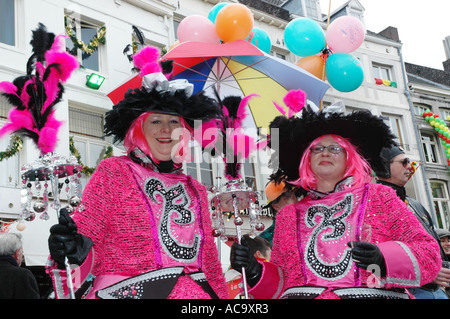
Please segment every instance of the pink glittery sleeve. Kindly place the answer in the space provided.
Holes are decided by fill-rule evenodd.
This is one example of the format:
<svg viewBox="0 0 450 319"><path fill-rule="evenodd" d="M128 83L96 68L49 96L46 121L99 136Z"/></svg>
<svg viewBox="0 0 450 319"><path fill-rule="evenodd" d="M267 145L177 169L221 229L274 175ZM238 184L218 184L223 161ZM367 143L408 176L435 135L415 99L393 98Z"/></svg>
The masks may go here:
<svg viewBox="0 0 450 319"><path fill-rule="evenodd" d="M385 259L387 268L387 275L384 281L387 287L419 287L434 280L440 268L441 262L438 243L431 235L427 233L417 218L391 188L378 184L376 185L371 185L370 194L370 198L364 223L371 224L372 234L371 242L378 245Z"/></svg>
<svg viewBox="0 0 450 319"><path fill-rule="evenodd" d="M51 277L55 293L56 299L70 299L70 294L67 280L68 280L67 274L67 270L58 269L55 262L50 258L49 259L46 266L46 270L47 274ZM94 259L94 250L92 249L82 264L71 269L72 285L75 293L85 284L89 277L91 273L92 268Z"/></svg>
<svg viewBox="0 0 450 319"><path fill-rule="evenodd" d="M284 283L284 279L283 274L280 268L274 264L269 262L259 262L263 266L262 271L262 275L260 281L253 287L249 290L249 294L255 299L278 299L283 291Z"/></svg>

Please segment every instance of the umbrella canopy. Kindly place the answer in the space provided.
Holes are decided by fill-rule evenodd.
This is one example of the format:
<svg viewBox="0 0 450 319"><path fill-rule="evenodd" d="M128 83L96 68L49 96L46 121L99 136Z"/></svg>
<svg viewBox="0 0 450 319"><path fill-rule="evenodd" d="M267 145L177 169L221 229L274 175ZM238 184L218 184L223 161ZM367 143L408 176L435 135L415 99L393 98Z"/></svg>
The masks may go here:
<svg viewBox="0 0 450 319"><path fill-rule="evenodd" d="M306 92L308 100L319 106L323 96L329 88L329 85L301 68L282 59L266 54L247 41L240 40L229 43L215 45L196 42L185 42L174 48L162 57L162 61L172 60L174 66L173 73L175 78L186 79L194 84L194 91L204 90L213 97L215 87L221 98L231 95L235 95L243 97L255 93L261 97L252 99L249 104L251 119L243 123L243 127L259 127L268 128L271 121L281 113L274 107L273 101L282 104L283 98L289 90L295 90L300 89Z"/></svg>

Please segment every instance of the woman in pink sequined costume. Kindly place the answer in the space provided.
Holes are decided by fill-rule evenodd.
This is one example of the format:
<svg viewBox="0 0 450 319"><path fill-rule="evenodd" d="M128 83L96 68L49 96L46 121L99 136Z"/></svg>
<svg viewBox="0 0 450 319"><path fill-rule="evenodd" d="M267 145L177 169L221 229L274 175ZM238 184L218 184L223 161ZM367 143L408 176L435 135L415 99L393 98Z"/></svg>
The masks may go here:
<svg viewBox="0 0 450 319"><path fill-rule="evenodd" d="M407 299L411 297L404 287L418 287L433 280L439 270L440 260L439 249L432 237L426 232L415 217L393 191L387 187L371 183L372 173L370 166L379 165L378 154L382 147L393 143L393 138L383 121L367 112L355 112L351 115L316 113L305 109L301 118L278 118L271 124L271 130L279 129L280 143L276 156L279 161L279 171L271 176L275 181L284 178L307 191L306 196L297 203L286 207L278 214L271 262L256 264L246 253L246 249L236 244L232 250L232 268L246 267L248 281L251 286L249 293L255 298L348 299L364 298ZM297 145L298 161L292 160L292 145Z"/></svg>
<svg viewBox="0 0 450 319"><path fill-rule="evenodd" d="M127 92L123 100L114 106L112 111L107 113L105 127L106 135L114 135L115 141L123 141L129 155L105 159L100 163L85 189L83 196L84 209L75 213L72 221L65 211L61 211L60 223L52 228L49 245L53 263L49 268L58 298L68 298L67 272L61 266L63 256L68 256L70 263L78 265L72 273L76 297L117 299L138 298L175 298L192 299L227 298L228 294L212 231L206 188L190 176L182 173L179 158L187 154L186 145L195 120L209 120L220 115L220 111L215 102L202 92L192 95L193 86L184 80L168 81L161 72L145 75L142 88ZM182 135L174 133L178 129ZM72 231L72 237L66 235ZM176 150L174 159L172 152Z"/></svg>

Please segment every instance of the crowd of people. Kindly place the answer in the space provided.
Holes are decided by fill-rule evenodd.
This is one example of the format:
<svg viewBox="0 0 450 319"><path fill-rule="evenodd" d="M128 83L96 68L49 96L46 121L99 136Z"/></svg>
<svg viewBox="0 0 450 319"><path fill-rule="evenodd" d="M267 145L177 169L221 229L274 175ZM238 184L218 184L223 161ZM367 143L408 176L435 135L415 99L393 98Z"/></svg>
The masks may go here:
<svg viewBox="0 0 450 319"><path fill-rule="evenodd" d="M410 176L410 161L394 141L394 137L382 119L364 111L347 114L312 110L306 107L300 117L277 116L270 125L271 133L277 129L279 138L272 160L278 162L278 168L272 175L266 189L269 204L276 214L272 226L255 238L245 236L231 247L230 262L232 270L239 275L244 270L250 298L341 299L369 298L373 299L448 298L450 275L448 263L450 232L445 230L436 230L429 214L420 203L406 195L404 187ZM50 229L49 243L50 261L46 271L53 280L55 298L119 299L140 298L226 299L230 296L216 246L206 188L193 178L182 171L182 159L189 154L187 147L196 122L213 123L223 116L222 106L201 91L193 94L193 85L185 80L169 80L161 71L144 75L143 87L131 91L106 114L105 133L114 137L114 142L122 142L126 150L126 155L106 159L101 162L84 190L83 208L71 216L65 208L60 211L59 222ZM0 235L0 298L39 298L36 283L29 271L20 266L22 253L20 238L13 234ZM67 260L73 268L67 273Z"/></svg>

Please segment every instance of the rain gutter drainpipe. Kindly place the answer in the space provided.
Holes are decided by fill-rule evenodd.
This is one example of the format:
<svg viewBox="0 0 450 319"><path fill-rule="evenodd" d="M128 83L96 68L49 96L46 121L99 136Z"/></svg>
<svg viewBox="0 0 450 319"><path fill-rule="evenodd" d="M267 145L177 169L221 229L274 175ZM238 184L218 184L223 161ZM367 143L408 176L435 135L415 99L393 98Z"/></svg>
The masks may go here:
<svg viewBox="0 0 450 319"><path fill-rule="evenodd" d="M423 163L426 163L422 148L420 142L421 140L419 132L417 128L418 127L416 122L413 104L412 102L410 93L407 81L406 73L401 47L397 48L401 62L403 80L405 85L405 90L404 94L406 95L408 102L412 119L414 130L415 135L417 140L420 159ZM420 165L424 179L425 189L430 209L431 215L433 223L436 228L438 225L437 221L436 216L433 209L434 205L430 191L429 181L426 175L425 165Z"/></svg>

